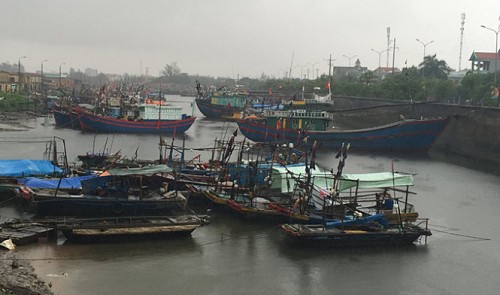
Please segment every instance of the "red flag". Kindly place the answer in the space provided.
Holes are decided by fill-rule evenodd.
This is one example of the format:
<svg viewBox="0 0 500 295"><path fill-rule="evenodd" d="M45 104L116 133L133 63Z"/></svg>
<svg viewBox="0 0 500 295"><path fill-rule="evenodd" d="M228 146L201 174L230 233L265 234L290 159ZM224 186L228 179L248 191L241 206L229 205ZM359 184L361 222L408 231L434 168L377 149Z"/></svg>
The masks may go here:
<svg viewBox="0 0 500 295"><path fill-rule="evenodd" d="M282 123L282 117L281 119L280 117L276 123L276 129L281 129Z"/></svg>
<svg viewBox="0 0 500 295"><path fill-rule="evenodd" d="M330 89L330 82L327 82L326 85L326 89Z"/></svg>

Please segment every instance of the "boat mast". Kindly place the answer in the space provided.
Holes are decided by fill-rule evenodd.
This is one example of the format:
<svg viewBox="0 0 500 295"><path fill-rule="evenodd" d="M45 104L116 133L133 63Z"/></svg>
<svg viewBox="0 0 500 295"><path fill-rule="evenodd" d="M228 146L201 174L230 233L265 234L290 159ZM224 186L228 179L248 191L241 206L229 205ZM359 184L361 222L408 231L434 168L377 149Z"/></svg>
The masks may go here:
<svg viewBox="0 0 500 295"><path fill-rule="evenodd" d="M331 55L330 53L329 64L329 77L328 92L330 96L330 100L331 98L331 92L332 76L333 68L333 64L334 58L333 60Z"/></svg>
<svg viewBox="0 0 500 295"><path fill-rule="evenodd" d="M160 147L160 156L159 160L161 164L162 160L162 150L161 145L163 141L162 137L161 128L161 121L160 123L161 117L161 106L162 102L161 95L161 85L160 83L159 96L159 108L158 113L157 128L159 129Z"/></svg>

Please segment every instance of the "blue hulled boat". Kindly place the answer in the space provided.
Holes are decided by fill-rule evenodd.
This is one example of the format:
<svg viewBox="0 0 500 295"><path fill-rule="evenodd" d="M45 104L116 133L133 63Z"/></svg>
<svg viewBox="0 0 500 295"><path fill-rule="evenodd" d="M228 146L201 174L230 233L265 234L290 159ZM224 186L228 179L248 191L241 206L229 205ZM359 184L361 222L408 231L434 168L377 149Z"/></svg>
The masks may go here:
<svg viewBox="0 0 500 295"><path fill-rule="evenodd" d="M72 105L62 103L64 104L56 104L52 107L52 111L54 118L56 128L63 128L80 129L79 113L81 110L92 111L94 106L88 104L84 104Z"/></svg>
<svg viewBox="0 0 500 295"><path fill-rule="evenodd" d="M79 129L80 127L78 116L76 112L65 112L61 110L54 110L52 111L54 118L55 122L55 126L59 128L68 128Z"/></svg>
<svg viewBox="0 0 500 295"><path fill-rule="evenodd" d="M239 113L245 110L249 101L249 93L238 88L234 90L230 90L223 87L212 91L208 94L203 92L200 84L197 80L196 86L197 92L197 97L195 100L197 106L200 111L206 118L219 119L226 117L230 117L235 113Z"/></svg>
<svg viewBox="0 0 500 295"><path fill-rule="evenodd" d="M134 118L125 116L115 117L104 115L100 115L87 112L78 112L79 118L80 126L83 131L119 133L145 133L156 134L160 133L167 134L171 134L176 133L181 134L188 130L194 122L196 118L185 114L180 107L164 106L157 104L144 104L139 106L139 116Z"/></svg>
<svg viewBox="0 0 500 295"><path fill-rule="evenodd" d="M332 118L328 112L316 112L318 116L311 116L311 112L302 112L298 111L281 113L266 117L266 122L242 119L236 120L242 134L254 142L288 142L301 143L306 136L310 142L316 141L323 147L331 147L338 148L342 143L349 142L352 149L363 150L396 151L428 151L438 136L446 128L450 118L411 120L404 120L380 126L370 128L353 130L343 130L331 127Z"/></svg>

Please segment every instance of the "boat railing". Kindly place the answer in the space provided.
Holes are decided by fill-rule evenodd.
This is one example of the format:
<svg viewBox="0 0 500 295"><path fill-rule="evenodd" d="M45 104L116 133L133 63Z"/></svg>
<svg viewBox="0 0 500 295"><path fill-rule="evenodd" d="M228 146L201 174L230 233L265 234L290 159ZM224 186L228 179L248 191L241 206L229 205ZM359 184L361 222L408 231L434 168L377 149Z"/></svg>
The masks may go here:
<svg viewBox="0 0 500 295"><path fill-rule="evenodd" d="M300 109L296 110L288 111L286 109L285 111L279 110L266 110L264 114L269 117L295 118L318 119L331 119L333 118L333 114L325 111L308 111Z"/></svg>

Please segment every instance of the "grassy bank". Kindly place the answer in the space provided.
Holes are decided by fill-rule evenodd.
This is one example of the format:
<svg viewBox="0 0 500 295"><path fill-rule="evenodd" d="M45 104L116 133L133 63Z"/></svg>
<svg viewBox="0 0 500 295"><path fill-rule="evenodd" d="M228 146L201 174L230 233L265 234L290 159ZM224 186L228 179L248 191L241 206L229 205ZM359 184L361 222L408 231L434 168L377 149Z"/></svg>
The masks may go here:
<svg viewBox="0 0 500 295"><path fill-rule="evenodd" d="M14 112L29 111L33 111L36 107L36 103L29 100L29 98L25 96L17 94L0 93L0 112Z"/></svg>

